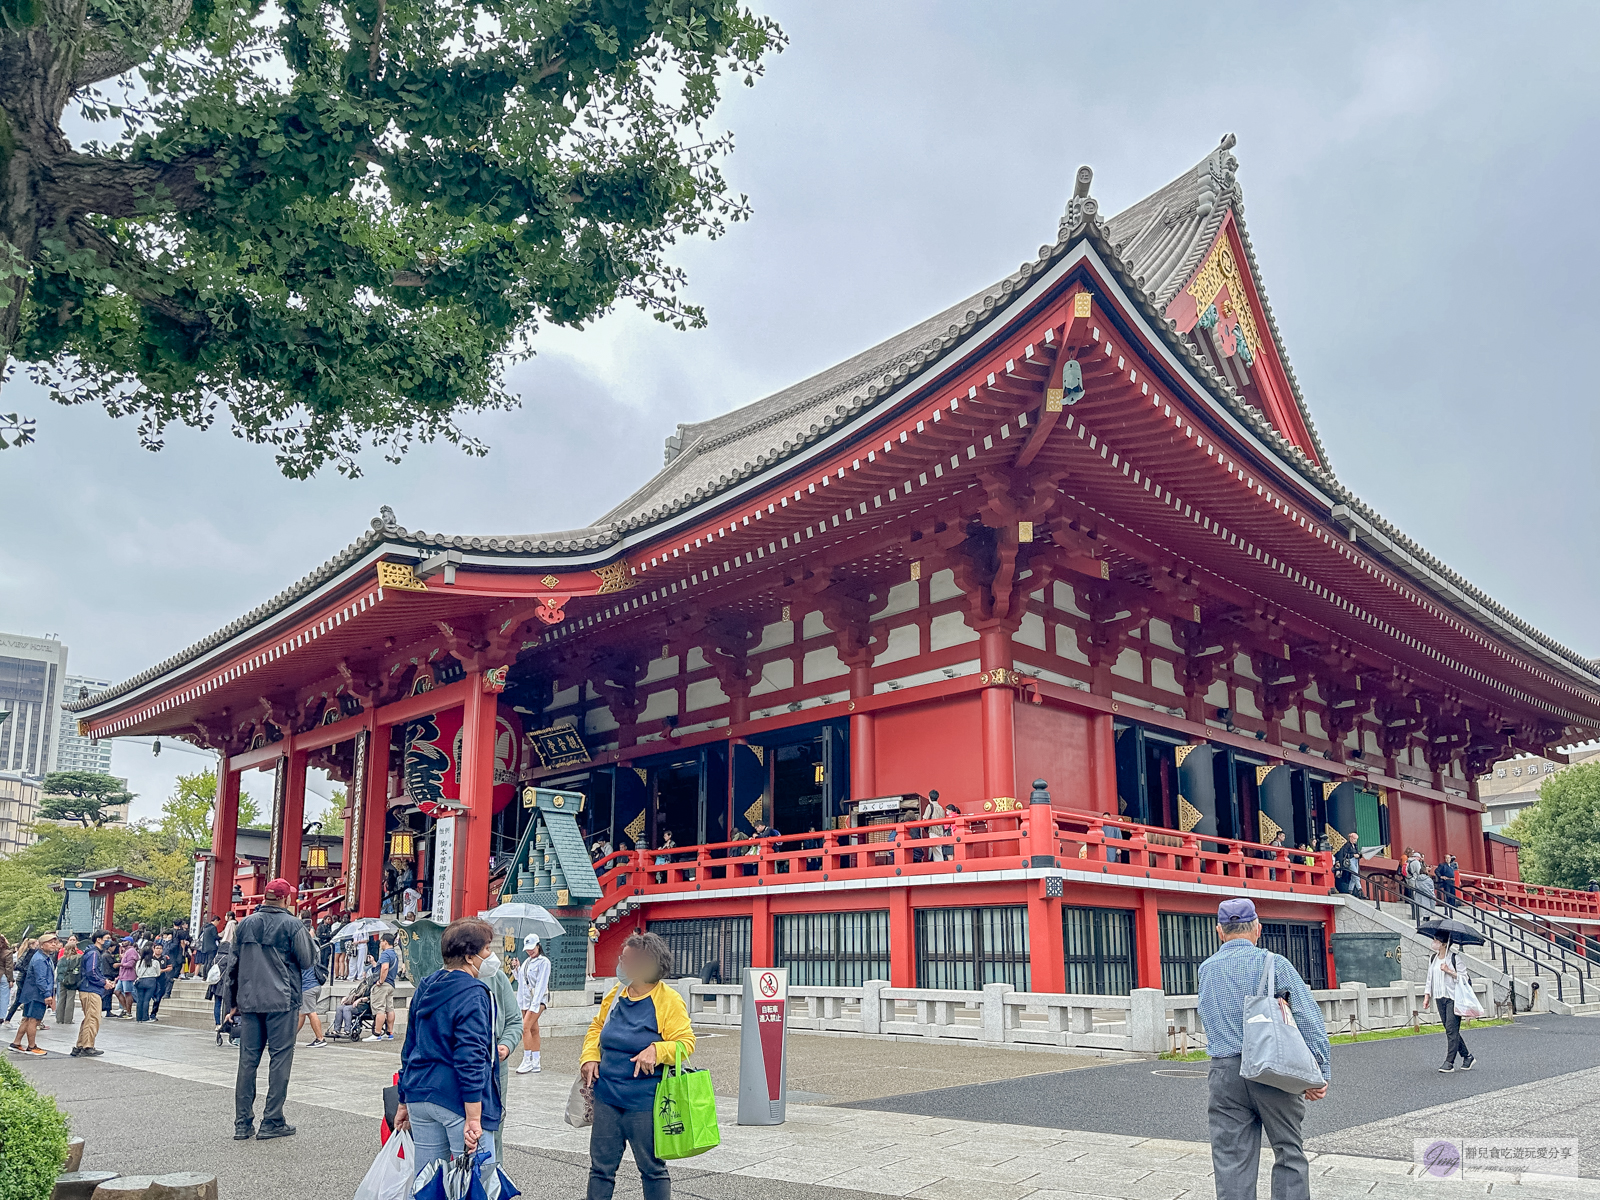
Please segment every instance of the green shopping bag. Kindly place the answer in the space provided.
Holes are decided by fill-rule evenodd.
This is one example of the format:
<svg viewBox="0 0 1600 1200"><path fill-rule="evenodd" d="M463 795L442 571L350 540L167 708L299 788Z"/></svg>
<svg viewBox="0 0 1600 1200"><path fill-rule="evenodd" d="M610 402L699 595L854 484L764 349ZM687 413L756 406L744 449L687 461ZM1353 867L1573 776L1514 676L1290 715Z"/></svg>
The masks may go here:
<svg viewBox="0 0 1600 1200"><path fill-rule="evenodd" d="M674 1063L666 1066L657 1086L654 1109L654 1139L656 1155L665 1160L688 1158L705 1152L721 1144L712 1082L708 1071L683 1068L684 1043L679 1040Z"/></svg>

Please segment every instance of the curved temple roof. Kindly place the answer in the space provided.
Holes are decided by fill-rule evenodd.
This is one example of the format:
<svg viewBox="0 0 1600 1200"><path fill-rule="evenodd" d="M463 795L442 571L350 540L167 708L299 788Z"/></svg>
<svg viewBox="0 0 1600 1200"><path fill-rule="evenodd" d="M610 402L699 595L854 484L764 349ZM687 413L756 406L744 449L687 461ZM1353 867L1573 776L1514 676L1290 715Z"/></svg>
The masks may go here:
<svg viewBox="0 0 1600 1200"><path fill-rule="evenodd" d="M1097 202L1086 192L1091 173L1081 168L1078 189L1059 224L1057 240L1004 279L886 340L786 389L705 422L681 425L667 443L667 465L639 490L587 527L567 531L499 536L430 534L401 527L387 506L358 539L290 587L210 636L127 681L69 707L78 712L99 709L259 625L332 581L386 544L428 549L456 549L506 557L508 565L604 563L618 556L623 540L634 541L683 512L772 470L852 420L990 321L1020 290L1088 238L1176 353L1223 407L1262 441L1285 467L1335 501L1329 520L1361 531L1394 568L1480 626L1498 634L1506 627L1540 646L1587 686L1600 686L1599 660L1582 656L1529 625L1424 550L1351 493L1333 473L1288 359L1246 230L1231 133L1193 168L1111 218L1099 217ZM1270 337L1314 451L1314 460L1271 424L1164 315L1168 304L1194 278L1231 214Z"/></svg>

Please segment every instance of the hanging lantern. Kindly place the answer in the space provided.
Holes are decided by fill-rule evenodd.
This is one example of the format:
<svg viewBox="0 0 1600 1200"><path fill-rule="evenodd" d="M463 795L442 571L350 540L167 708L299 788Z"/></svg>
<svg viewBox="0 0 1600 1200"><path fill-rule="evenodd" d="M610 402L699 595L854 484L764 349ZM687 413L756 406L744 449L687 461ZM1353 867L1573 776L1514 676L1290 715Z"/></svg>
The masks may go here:
<svg viewBox="0 0 1600 1200"><path fill-rule="evenodd" d="M325 869L328 865L328 855L326 847L319 845L314 845L309 848L307 856L307 867L314 870Z"/></svg>
<svg viewBox="0 0 1600 1200"><path fill-rule="evenodd" d="M408 830L399 830L391 834L389 850L391 857L409 858L413 852L413 834Z"/></svg>

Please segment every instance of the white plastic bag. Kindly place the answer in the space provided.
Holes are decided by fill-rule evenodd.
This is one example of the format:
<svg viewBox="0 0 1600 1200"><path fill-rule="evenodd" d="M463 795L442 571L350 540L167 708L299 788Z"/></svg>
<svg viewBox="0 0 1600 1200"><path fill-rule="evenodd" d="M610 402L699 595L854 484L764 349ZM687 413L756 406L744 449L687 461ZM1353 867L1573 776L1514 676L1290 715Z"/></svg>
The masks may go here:
<svg viewBox="0 0 1600 1200"><path fill-rule="evenodd" d="M220 966L214 963L209 969L204 981L208 985L215 985L221 981L222 974Z"/></svg>
<svg viewBox="0 0 1600 1200"><path fill-rule="evenodd" d="M410 1200L414 1192L415 1144L409 1131L402 1131L392 1135L378 1153L355 1194L354 1200Z"/></svg>
<svg viewBox="0 0 1600 1200"><path fill-rule="evenodd" d="M1458 973L1454 984L1452 998L1456 1015L1463 1020L1473 1020L1482 1019L1486 1014L1482 1004L1473 988L1466 970L1457 964Z"/></svg>

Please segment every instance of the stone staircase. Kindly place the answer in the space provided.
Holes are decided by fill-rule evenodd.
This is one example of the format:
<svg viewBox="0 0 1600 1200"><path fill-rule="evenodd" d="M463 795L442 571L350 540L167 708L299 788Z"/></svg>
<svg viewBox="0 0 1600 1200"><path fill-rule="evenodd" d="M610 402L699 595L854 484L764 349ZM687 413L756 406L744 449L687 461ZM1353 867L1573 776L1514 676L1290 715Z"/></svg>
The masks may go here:
<svg viewBox="0 0 1600 1200"><path fill-rule="evenodd" d="M172 992L161 1004L161 1019L166 1023L209 1030L214 1028L213 1003L205 998L206 985L200 977L175 981ZM355 982L339 981L322 989L317 1010L325 1026L330 1023L338 1000L355 988ZM414 988L410 982L402 981L395 989L395 1031L398 1036L403 1033L407 1008Z"/></svg>
<svg viewBox="0 0 1600 1200"><path fill-rule="evenodd" d="M608 980L589 980L584 990L552 992L549 1006L541 1021L541 1032L546 1036L581 1036L598 1010L598 999L611 984ZM208 1030L214 1029L212 1002L205 999L206 986L201 978L176 980L171 995L161 1002L161 1020L166 1023ZM338 1000L355 988L354 982L339 981L322 989L318 1010L325 1027L330 1023ZM415 989L412 983L403 980L395 990L395 1034L402 1037L409 1003Z"/></svg>
<svg viewBox="0 0 1600 1200"><path fill-rule="evenodd" d="M1470 973L1493 984L1492 993L1497 1005L1506 1005L1514 993L1516 1011L1550 1012L1559 1015L1580 1015L1600 1012L1600 992L1590 985L1586 1003L1580 1003L1577 977L1571 971L1563 972L1559 998L1554 968L1541 962L1536 975L1533 962L1507 954L1503 968L1500 955L1487 945L1463 948L1473 963ZM1425 982L1428 962L1432 952L1432 939L1418 933L1408 905L1386 903L1381 906L1362 898L1346 896L1335 923L1338 932L1384 932L1398 934L1401 940L1400 977L1417 984ZM1460 907L1454 913L1462 919Z"/></svg>

